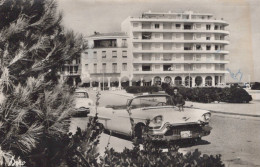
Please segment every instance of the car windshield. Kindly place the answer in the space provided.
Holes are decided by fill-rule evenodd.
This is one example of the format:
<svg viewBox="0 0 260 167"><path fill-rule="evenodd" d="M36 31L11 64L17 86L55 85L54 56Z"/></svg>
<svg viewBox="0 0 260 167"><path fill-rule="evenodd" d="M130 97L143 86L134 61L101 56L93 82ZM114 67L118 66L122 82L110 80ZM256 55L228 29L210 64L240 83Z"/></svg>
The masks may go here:
<svg viewBox="0 0 260 167"><path fill-rule="evenodd" d="M147 96L143 97L138 97L133 99L131 103L131 108L133 109L138 108L151 107L166 106L170 106L168 105L172 106L173 104L170 96Z"/></svg>
<svg viewBox="0 0 260 167"><path fill-rule="evenodd" d="M75 96L78 98L89 98L88 93L86 92L75 92Z"/></svg>

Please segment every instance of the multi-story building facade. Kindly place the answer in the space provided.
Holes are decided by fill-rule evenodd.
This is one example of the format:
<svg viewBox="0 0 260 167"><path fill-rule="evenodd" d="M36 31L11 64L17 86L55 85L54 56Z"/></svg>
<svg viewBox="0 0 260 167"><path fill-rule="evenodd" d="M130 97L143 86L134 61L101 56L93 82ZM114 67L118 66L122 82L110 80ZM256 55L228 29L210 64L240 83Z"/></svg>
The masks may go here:
<svg viewBox="0 0 260 167"><path fill-rule="evenodd" d="M228 62L226 58L228 51L225 50L225 46L230 43L224 38L230 33L224 29L229 24L222 20L214 19L212 14L194 13L190 11L182 13L154 13L150 11L142 14L142 17L137 18L130 17L123 21L121 29L129 35L130 45L132 46L133 66L132 78L129 80L142 85L160 84L162 82L172 83L176 85L195 86L202 86L206 85L213 86L225 82L225 75L226 71L225 66Z"/></svg>
<svg viewBox="0 0 260 167"><path fill-rule="evenodd" d="M81 57L82 67L82 73L81 78L83 83L86 83L86 86L95 87L103 87L103 85L106 87L116 87L127 86L129 85L129 81L131 77L132 65L132 54L129 48L129 39L126 33L120 32L114 33L95 33L94 35L87 37L88 44L89 48L83 53Z"/></svg>
<svg viewBox="0 0 260 167"><path fill-rule="evenodd" d="M63 78L66 79L68 84L71 85L79 85L77 84L81 83L81 78L80 80L81 72L81 59L79 55L78 57L76 57L70 60L66 60L61 69L60 73Z"/></svg>
<svg viewBox="0 0 260 167"><path fill-rule="evenodd" d="M155 13L150 11L142 14L139 18L129 17L121 23L121 33L108 33L104 34L96 33L94 35L87 37L89 48L81 57L82 67L82 71L81 76L82 82L92 87L101 87L104 85L107 87L116 87L136 85L144 86L148 85L161 84L162 82L193 87L196 86L214 86L221 83L225 83L226 65L229 62L226 57L229 52L224 49L230 43L225 39L229 33L225 28L229 24L221 19L220 20L214 19L212 14L194 13L190 11L179 13Z"/></svg>

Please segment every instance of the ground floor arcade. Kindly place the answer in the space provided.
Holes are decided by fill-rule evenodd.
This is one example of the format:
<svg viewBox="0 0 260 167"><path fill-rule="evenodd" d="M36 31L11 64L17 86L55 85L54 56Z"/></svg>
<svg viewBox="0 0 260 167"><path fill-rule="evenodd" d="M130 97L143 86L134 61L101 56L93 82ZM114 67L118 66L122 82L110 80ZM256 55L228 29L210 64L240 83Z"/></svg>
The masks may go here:
<svg viewBox="0 0 260 167"><path fill-rule="evenodd" d="M97 87L102 89L106 89L117 88L123 88L129 86L142 86L161 85L163 82L178 86L180 85L188 87L197 87L212 86L216 86L226 82L226 79L224 74L220 75L213 74L193 75L175 75L174 76L168 75L135 75L130 77L128 76L95 76L91 77L91 76L86 79L84 79L84 81L83 85L87 87Z"/></svg>

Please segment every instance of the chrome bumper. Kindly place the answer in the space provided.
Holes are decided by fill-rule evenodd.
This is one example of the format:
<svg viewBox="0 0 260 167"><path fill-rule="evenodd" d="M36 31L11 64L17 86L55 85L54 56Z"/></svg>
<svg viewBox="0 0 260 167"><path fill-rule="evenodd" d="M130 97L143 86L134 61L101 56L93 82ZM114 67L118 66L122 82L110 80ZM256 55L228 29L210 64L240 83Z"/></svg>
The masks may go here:
<svg viewBox="0 0 260 167"><path fill-rule="evenodd" d="M149 134L153 140L174 140L187 139L198 138L209 135L212 129L208 124L196 124L180 125L176 125L166 124L159 129L150 129Z"/></svg>

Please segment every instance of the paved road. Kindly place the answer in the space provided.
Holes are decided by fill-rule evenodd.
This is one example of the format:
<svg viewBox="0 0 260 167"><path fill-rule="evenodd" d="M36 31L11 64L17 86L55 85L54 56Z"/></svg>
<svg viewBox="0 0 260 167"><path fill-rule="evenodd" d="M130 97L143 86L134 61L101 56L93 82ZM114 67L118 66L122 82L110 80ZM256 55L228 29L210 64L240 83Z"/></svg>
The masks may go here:
<svg viewBox="0 0 260 167"><path fill-rule="evenodd" d="M237 116L217 114L212 115L211 125L213 128L212 133L208 136L204 137L202 142L192 146L182 146L180 151L185 153L186 152L195 150L197 147L202 153L213 154L222 154L222 160L225 162L226 166L260 166L260 161L259 157L260 153L260 130L259 132L260 124L260 118L256 118L243 116ZM106 134L102 134L100 142L99 150L102 155L103 152L109 141L109 146L114 148L117 151L122 151L125 147L130 148L132 147L131 141L129 141L115 137L110 137ZM101 92L100 106L103 106L117 104L125 104L127 97L118 95L112 92ZM74 131L77 126L78 126L84 129L86 125L87 119L85 118L74 118L72 122L71 131ZM90 98L95 99L95 92L90 92ZM236 108L236 104L230 105L230 109L235 110Z"/></svg>

